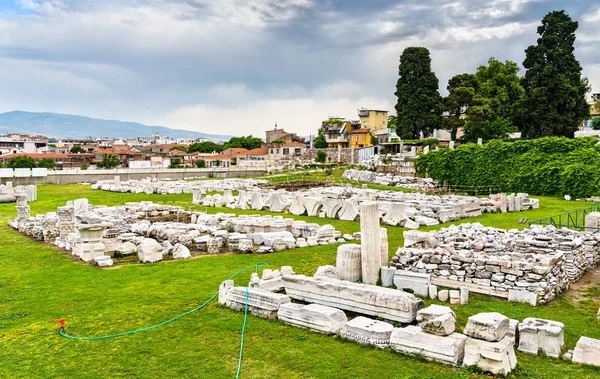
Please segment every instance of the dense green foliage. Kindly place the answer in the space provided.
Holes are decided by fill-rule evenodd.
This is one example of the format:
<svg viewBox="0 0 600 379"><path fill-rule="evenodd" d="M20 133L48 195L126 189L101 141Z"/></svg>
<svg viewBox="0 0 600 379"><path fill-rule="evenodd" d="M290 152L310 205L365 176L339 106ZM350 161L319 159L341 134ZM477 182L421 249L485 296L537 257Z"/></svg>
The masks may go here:
<svg viewBox="0 0 600 379"><path fill-rule="evenodd" d="M176 145L172 147L168 150L171 151L176 150L184 152L188 152L188 149L184 146L178 145Z"/></svg>
<svg viewBox="0 0 600 379"><path fill-rule="evenodd" d="M325 139L324 135L320 131L318 136L315 139L314 144L314 148L327 148L328 146Z"/></svg>
<svg viewBox="0 0 600 379"><path fill-rule="evenodd" d="M169 168L180 168L182 165L182 160L178 158L176 158L172 160L170 166L169 164Z"/></svg>
<svg viewBox="0 0 600 379"><path fill-rule="evenodd" d="M88 165L86 164L82 164L80 168L82 170L86 170L88 169Z"/></svg>
<svg viewBox="0 0 600 379"><path fill-rule="evenodd" d="M449 116L444 119L444 127L451 132L454 140L458 128L463 128L464 135L460 138L464 141L474 142L479 138L486 140L507 138L508 134L516 130L513 124L515 109L524 91L520 84L520 80L517 74L519 70L518 66L515 62L507 61L503 63L494 58L490 58L487 66L483 65L478 68L475 74L463 74L457 75L450 79L447 88L449 94L444 100L445 113Z"/></svg>
<svg viewBox="0 0 600 379"><path fill-rule="evenodd" d="M206 168L206 161L201 159L195 162L195 166L198 168Z"/></svg>
<svg viewBox="0 0 600 379"><path fill-rule="evenodd" d="M1 161L0 164L0 168L4 168L4 165Z"/></svg>
<svg viewBox="0 0 600 379"><path fill-rule="evenodd" d="M592 119L591 124L591 128L595 130L600 130L600 117L596 117Z"/></svg>
<svg viewBox="0 0 600 379"><path fill-rule="evenodd" d="M118 156L113 154L103 154L102 159L101 161L96 163L96 167L99 168L110 169L115 168L120 166L121 164L120 160Z"/></svg>
<svg viewBox="0 0 600 379"><path fill-rule="evenodd" d="M320 163L325 163L327 159L327 153L323 150L318 150L316 153L314 161Z"/></svg>
<svg viewBox="0 0 600 379"><path fill-rule="evenodd" d="M476 186L497 186L501 190L509 192L525 192L537 195L570 195L577 198L591 196L600 194L600 149L595 138L583 138L573 139L554 137L548 137L535 140L521 140L510 142L495 140L483 145L470 144L459 146L455 149L440 149L419 157L416 163L417 171L423 176L427 174L438 181L453 185Z"/></svg>
<svg viewBox="0 0 600 379"><path fill-rule="evenodd" d="M55 165L56 166L54 159L44 158L42 159L40 159L38 163L38 167L43 168L51 169L55 169Z"/></svg>
<svg viewBox="0 0 600 379"><path fill-rule="evenodd" d="M572 138L583 121L589 117L590 110L585 97L588 87L587 79L581 77L582 67L575 57L574 52L575 32L578 27L578 23L574 21L563 11L555 11L547 14L542 20L542 25L538 27L537 31L540 36L536 45L529 46L526 50L526 57L523 64L527 71L522 81L525 93L519 112L522 125L522 138L537 138L547 136L564 136Z"/></svg>
<svg viewBox="0 0 600 379"><path fill-rule="evenodd" d="M217 144L213 142L207 141L205 142L201 142L192 144L188 147L187 152L190 153L196 152L205 153L214 153L212 152L218 153L223 151L223 145Z"/></svg>
<svg viewBox="0 0 600 379"><path fill-rule="evenodd" d="M80 153L84 153L87 151L84 148L78 145L74 145L70 150L70 152L75 154Z"/></svg>
<svg viewBox="0 0 600 379"><path fill-rule="evenodd" d="M443 127L442 114L443 106L441 97L439 93L439 82L435 74L431 69L431 60L429 50L423 47L407 47L400 56L399 73L396 89L397 103L395 107L397 114L397 135L402 138L420 138L421 134L426 137L432 134L434 130Z"/></svg>
<svg viewBox="0 0 600 379"><path fill-rule="evenodd" d="M261 147L263 140L257 137L254 137L251 135L247 136L237 137L232 137L224 146L223 150L230 148L244 148L250 150Z"/></svg>
<svg viewBox="0 0 600 379"><path fill-rule="evenodd" d="M35 168L36 164L34 160L30 157L26 156L17 156L12 158L8 160L7 167L10 168Z"/></svg>
<svg viewBox="0 0 600 379"><path fill-rule="evenodd" d="M276 140L272 140L271 143L276 144L285 144L286 142L285 140L281 139L274 139Z"/></svg>

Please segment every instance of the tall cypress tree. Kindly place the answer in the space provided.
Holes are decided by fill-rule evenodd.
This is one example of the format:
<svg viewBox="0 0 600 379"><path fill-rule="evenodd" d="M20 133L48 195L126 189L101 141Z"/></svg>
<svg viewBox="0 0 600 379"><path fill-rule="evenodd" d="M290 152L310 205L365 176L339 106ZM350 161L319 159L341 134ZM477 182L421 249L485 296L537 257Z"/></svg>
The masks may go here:
<svg viewBox="0 0 600 379"><path fill-rule="evenodd" d="M431 135L435 129L443 128L442 113L443 105L439 90L439 83L435 73L431 71L431 60L429 50L423 47L410 47L405 49L400 57L399 76L395 93L398 99L396 107L397 117L397 134L402 138L419 138L421 131L425 137Z"/></svg>
<svg viewBox="0 0 600 379"><path fill-rule="evenodd" d="M547 136L563 136L574 138L574 133L585 119L589 116L590 110L585 97L588 88L587 79L581 77L582 67L576 59L574 53L575 32L578 27L578 22L574 21L563 11L554 11L546 14L536 32L541 36L537 41L537 45L529 46L525 51L527 55L523 64L527 71L522 81L525 91L525 95L519 110L522 127L522 137L527 138L537 138Z"/></svg>

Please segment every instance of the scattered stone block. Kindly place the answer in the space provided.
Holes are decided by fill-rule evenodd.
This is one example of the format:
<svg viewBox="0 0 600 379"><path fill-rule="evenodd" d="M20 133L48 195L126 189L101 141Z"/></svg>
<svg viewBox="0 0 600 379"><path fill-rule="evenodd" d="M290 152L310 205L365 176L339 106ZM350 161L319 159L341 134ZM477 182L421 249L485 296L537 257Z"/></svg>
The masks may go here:
<svg viewBox="0 0 600 379"><path fill-rule="evenodd" d="M317 304L304 305L291 303L280 304L277 314L278 319L286 323L296 326L328 334L338 334L344 325L348 321L344 312L336 308Z"/></svg>
<svg viewBox="0 0 600 379"><path fill-rule="evenodd" d="M455 332L456 317L453 311L449 307L437 305L434 304L422 309L417 312L417 317L416 319L422 329L429 333L444 336L450 335Z"/></svg>
<svg viewBox="0 0 600 379"><path fill-rule="evenodd" d="M455 333L448 336L439 336L425 332L418 326L410 325L404 328L394 328L390 338L390 346L393 350L407 354L412 354L421 356L427 359L457 366L462 363L464 355L465 344L467 337L461 334Z"/></svg>
<svg viewBox="0 0 600 379"><path fill-rule="evenodd" d="M573 352L573 357L572 359L574 363L579 363L591 365L596 366L600 366L600 340L586 337L582 336L577 343L575 348Z"/></svg>
<svg viewBox="0 0 600 379"><path fill-rule="evenodd" d="M533 306L537 306L537 294L526 290L521 290L509 289L508 294L508 298L509 302L518 302L527 303Z"/></svg>
<svg viewBox="0 0 600 379"><path fill-rule="evenodd" d="M220 290L226 291L224 298L225 304L233 309L240 310L244 310L247 303L248 309L252 315L264 318L271 319L275 318L280 305L291 302L290 296L271 292L255 288L237 287L231 287L227 284L220 286Z"/></svg>
<svg viewBox="0 0 600 379"><path fill-rule="evenodd" d="M394 285L399 289L404 290L408 289L412 290L416 294L422 296L428 296L429 292L429 286L431 283L431 274L426 274L416 273L411 271L397 270L394 276Z"/></svg>
<svg viewBox="0 0 600 379"><path fill-rule="evenodd" d="M505 337L509 330L509 318L497 312L490 312L488 313L481 313L469 317L467 324L464 330L464 334L470 337L487 341L494 342L500 341Z"/></svg>
<svg viewBox="0 0 600 379"><path fill-rule="evenodd" d="M436 299L438 295L437 285L429 285L428 289L429 291L429 298L432 299Z"/></svg>
<svg viewBox="0 0 600 379"><path fill-rule="evenodd" d="M394 277L397 270L395 267L385 267L385 266L381 268L381 278L382 286L385 287L390 287L392 286Z"/></svg>
<svg viewBox="0 0 600 379"><path fill-rule="evenodd" d="M317 270L313 277L318 278L322 277L323 278L336 279L340 279L340 277L339 273L335 267L331 265L327 265L325 266L320 266Z"/></svg>
<svg viewBox="0 0 600 379"><path fill-rule="evenodd" d="M179 243L178 243L174 245L173 250L173 258L176 259L186 259L192 256L189 249L185 246Z"/></svg>
<svg viewBox="0 0 600 379"><path fill-rule="evenodd" d="M556 358L560 356L564 343L564 324L559 322L548 320L533 318L527 318L518 326L519 340L518 350L524 352L536 355L541 351L548 356Z"/></svg>
<svg viewBox="0 0 600 379"><path fill-rule="evenodd" d="M506 376L516 367L517 363L516 357L514 351L514 346L509 336L506 336L499 341L495 342L486 341L472 338L468 338L465 344L465 350L463 366L476 366L485 372L489 372L495 375L501 375Z"/></svg>
<svg viewBox="0 0 600 379"><path fill-rule="evenodd" d="M447 290L440 290L438 293L438 299L443 302L447 302L449 298L449 291Z"/></svg>
<svg viewBox="0 0 600 379"><path fill-rule="evenodd" d="M468 304L469 293L469 289L466 287L460 287L460 303L461 305L465 305Z"/></svg>
<svg viewBox="0 0 600 379"><path fill-rule="evenodd" d="M415 320L417 311L424 307L423 301L411 294L405 292L392 289L334 279L307 277L303 275L287 275L283 277L286 292L291 298L307 302L331 306L348 311L379 317L384 319L408 323Z"/></svg>
<svg viewBox="0 0 600 379"><path fill-rule="evenodd" d="M449 293L450 300L450 304L455 305L460 304L460 291L458 290L450 290Z"/></svg>
<svg viewBox="0 0 600 379"><path fill-rule="evenodd" d="M340 333L340 337L347 339L363 344L373 345L382 348L389 347L391 334L394 328L391 324L381 321L371 319L361 316L359 316L345 323Z"/></svg>

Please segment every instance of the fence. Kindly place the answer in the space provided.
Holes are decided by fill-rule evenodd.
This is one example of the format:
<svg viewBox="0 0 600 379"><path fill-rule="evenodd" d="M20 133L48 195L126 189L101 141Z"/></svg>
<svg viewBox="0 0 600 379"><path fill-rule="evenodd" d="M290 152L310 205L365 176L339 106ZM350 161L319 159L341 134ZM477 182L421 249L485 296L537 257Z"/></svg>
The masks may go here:
<svg viewBox="0 0 600 379"><path fill-rule="evenodd" d="M564 227L573 229L597 232L600 231L600 228L596 227L586 226L585 220L587 215L590 213L600 211L600 204L575 210L569 212L540 219L529 222L529 225L552 225L558 228Z"/></svg>

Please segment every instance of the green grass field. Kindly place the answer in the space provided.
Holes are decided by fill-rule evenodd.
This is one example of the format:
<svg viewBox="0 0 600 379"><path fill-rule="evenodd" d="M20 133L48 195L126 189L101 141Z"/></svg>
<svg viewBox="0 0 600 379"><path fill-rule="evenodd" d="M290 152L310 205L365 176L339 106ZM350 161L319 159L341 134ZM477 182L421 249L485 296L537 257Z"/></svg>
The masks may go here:
<svg viewBox="0 0 600 379"><path fill-rule="evenodd" d="M272 269L289 264L299 273L312 275L319 265L335 264L336 246L308 248L266 255L225 255L143 265L133 264L103 270L74 262L61 251L23 236L7 227L6 222L16 215L14 204L0 204L0 378L235 378L243 314L212 303L206 308L159 329L121 338L93 341L72 341L59 336L55 319L67 318L67 333L80 336L97 336L140 328L161 322L201 304L213 294L224 279L242 268L264 260ZM469 370L451 367L349 342L271 321L249 316L241 378L484 378L489 376ZM561 296L551 304L535 308L471 294L469 306L452 306L458 317L458 330L462 331L468 316L485 311L498 311L512 318L539 317L564 322L567 348L572 349L581 335L600 339L600 323L595 317L600 303L596 299L600 283L591 282L586 290L590 297L581 302L568 300L569 296ZM132 201L148 200L202 210L191 206L191 195L166 195L122 194L93 191L87 185L39 186L39 200L31 204L33 214L53 211L68 200L86 196L93 204L114 205ZM599 378L600 369L577 365L557 359L537 357L517 353L519 367L510 377L523 378ZM485 224L504 228L523 227L517 223L520 217L535 219L590 205L543 197L541 209L518 214L487 214L475 220ZM294 217L323 224L330 223L343 233L359 231L359 223L306 217ZM391 255L402 243L402 228L388 227ZM249 270L236 281L244 286L251 275ZM208 212L233 212L229 209L209 208ZM236 211L253 214L268 212Z"/></svg>

